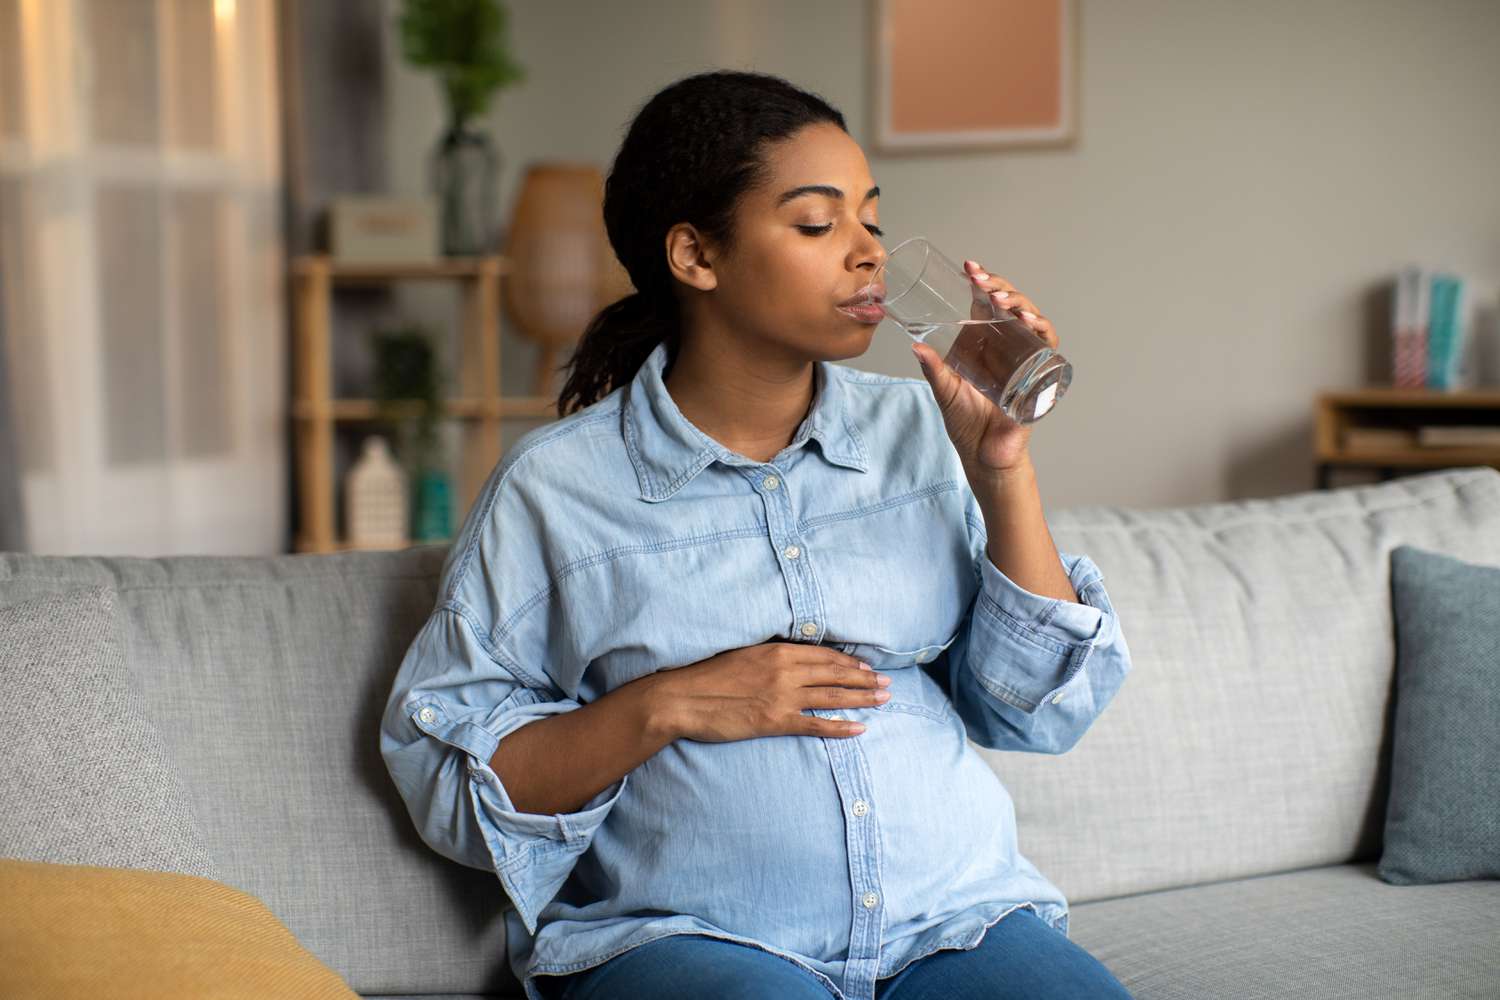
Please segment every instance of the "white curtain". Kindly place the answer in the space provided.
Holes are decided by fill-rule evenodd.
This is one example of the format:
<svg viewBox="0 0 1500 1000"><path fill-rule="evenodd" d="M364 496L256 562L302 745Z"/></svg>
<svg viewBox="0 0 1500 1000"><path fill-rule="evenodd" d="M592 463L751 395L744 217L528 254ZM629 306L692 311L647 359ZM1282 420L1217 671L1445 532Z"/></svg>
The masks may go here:
<svg viewBox="0 0 1500 1000"><path fill-rule="evenodd" d="M0 0L0 308L10 354L8 400L15 421L28 549L36 552L101 554L250 553L284 551L286 527L284 267L274 0Z"/></svg>

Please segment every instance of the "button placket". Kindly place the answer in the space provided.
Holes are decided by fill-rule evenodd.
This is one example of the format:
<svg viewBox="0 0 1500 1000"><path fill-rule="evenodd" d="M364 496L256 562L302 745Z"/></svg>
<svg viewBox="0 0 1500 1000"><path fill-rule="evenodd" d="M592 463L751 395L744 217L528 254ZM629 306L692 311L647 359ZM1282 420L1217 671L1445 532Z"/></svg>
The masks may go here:
<svg viewBox="0 0 1500 1000"><path fill-rule="evenodd" d="M754 481L764 505L769 539L774 544L777 537L787 540L779 550L783 558L796 566L782 566L782 575L787 588L797 634L809 640L816 640L824 624L816 618L821 606L816 597L816 587L811 578L811 566L804 557L806 553L796 540L799 534L790 491L776 472L767 472Z"/></svg>
<svg viewBox="0 0 1500 1000"><path fill-rule="evenodd" d="M868 773L862 749L856 742L843 739L828 739L823 741L831 763L839 795L849 814L857 818L845 823L845 832L849 877L855 905L849 929L849 944L846 962L846 988L853 991L873 989L879 964L882 915L880 837L868 795L873 791L864 780ZM845 712L820 710L817 714L834 719L844 718Z"/></svg>

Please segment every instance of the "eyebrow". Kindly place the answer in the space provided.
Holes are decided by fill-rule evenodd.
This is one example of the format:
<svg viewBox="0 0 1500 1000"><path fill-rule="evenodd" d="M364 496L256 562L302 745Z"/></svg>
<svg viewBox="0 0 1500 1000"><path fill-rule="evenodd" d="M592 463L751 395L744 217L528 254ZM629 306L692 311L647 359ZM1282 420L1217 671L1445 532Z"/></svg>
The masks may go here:
<svg viewBox="0 0 1500 1000"><path fill-rule="evenodd" d="M809 194L817 194L842 200L844 196L843 190L829 185L805 185L785 191L778 199L776 207L780 207L789 201L801 196ZM865 196L865 201L878 196L881 189L877 186L871 188Z"/></svg>

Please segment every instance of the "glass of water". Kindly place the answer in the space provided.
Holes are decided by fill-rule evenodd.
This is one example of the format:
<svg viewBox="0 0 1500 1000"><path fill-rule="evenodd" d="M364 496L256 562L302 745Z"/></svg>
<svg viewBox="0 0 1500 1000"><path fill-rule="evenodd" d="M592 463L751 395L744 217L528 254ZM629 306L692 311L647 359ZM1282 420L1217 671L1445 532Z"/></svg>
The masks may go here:
<svg viewBox="0 0 1500 1000"><path fill-rule="evenodd" d="M910 238L890 250L883 265L872 278L869 303L881 305L887 318L900 325L912 340L928 344L954 369L1016 422L1027 425L1045 416L1066 392L1072 380L1072 366L1009 309L996 306L964 270L921 237ZM884 301L877 300L883 285Z"/></svg>

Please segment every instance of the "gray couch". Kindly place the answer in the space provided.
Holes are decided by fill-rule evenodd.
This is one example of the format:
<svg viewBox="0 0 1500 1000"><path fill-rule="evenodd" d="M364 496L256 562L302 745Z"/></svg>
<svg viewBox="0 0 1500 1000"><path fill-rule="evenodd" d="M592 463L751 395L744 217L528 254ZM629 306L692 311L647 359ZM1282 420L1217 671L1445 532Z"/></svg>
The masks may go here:
<svg viewBox="0 0 1500 1000"><path fill-rule="evenodd" d="M1472 467L1272 499L1150 510L1097 506L1050 511L1048 524L1061 551L1088 553L1101 568L1134 653L1134 669L1119 695L1075 749L1061 756L981 752L1015 797L1021 850L1064 890L1072 904L1071 937L1107 964L1140 1000L1285 997L1500 997L1500 881L1395 887L1377 878L1391 747L1394 650L1388 553L1402 543L1500 566L1500 471ZM432 606L444 549L328 556L124 558L0 556L0 607L89 583L116 588L127 661L164 736L222 880L262 899L311 951L365 996L521 995L507 963L502 909L507 903L497 878L443 859L420 841L377 753L378 724L401 654Z"/></svg>

